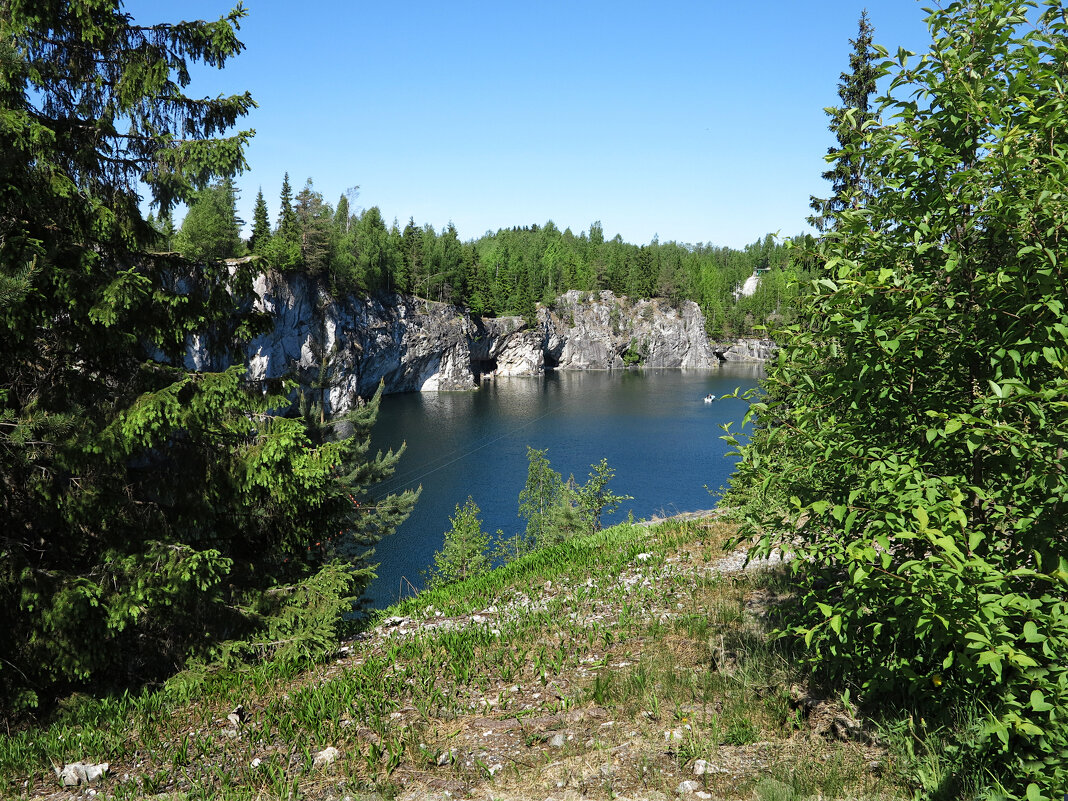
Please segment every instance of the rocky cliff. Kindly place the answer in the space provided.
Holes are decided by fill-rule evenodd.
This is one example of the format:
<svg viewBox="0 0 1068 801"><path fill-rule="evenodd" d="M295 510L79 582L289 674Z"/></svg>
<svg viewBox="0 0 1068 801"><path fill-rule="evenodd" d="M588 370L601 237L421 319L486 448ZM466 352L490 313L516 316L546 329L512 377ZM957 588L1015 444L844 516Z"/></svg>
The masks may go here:
<svg viewBox="0 0 1068 801"><path fill-rule="evenodd" d="M251 379L260 380L295 374L305 382L316 381L323 361L328 365L330 389L326 401L328 414L345 411L359 396L371 395L382 380L388 392L471 389L488 376L539 375L546 369L621 369L631 362L650 367L708 367L726 361L766 358L767 349L760 342L742 340L713 347L705 334L703 314L695 303L685 300L678 309L659 299L633 301L609 292L587 293L572 291L558 298L551 308L539 308L533 327L516 317L480 318L452 306L399 295L331 297L317 281L305 276L268 274L256 280L254 306L274 317L274 330L253 340L245 351ZM193 369L212 367L200 342L192 342L186 362Z"/></svg>
<svg viewBox="0 0 1068 801"><path fill-rule="evenodd" d="M762 362L771 359L777 349L777 345L772 339L750 338L739 338L733 341L712 343L712 350L721 361L740 362Z"/></svg>
<svg viewBox="0 0 1068 801"><path fill-rule="evenodd" d="M713 366L720 361L712 350L705 332L705 320L697 304L686 300L677 309L661 299L631 301L607 291L592 293L570 291L559 298L551 309L539 308L538 324L543 334L547 364L560 369L622 369L628 359L649 367L675 368Z"/></svg>

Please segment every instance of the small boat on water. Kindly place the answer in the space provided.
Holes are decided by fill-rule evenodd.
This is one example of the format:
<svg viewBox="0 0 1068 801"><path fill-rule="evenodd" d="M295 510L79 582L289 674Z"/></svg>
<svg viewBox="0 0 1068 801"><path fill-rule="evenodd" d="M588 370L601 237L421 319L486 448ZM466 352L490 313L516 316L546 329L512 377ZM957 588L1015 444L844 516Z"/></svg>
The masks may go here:
<svg viewBox="0 0 1068 801"><path fill-rule="evenodd" d="M710 393L704 397L704 402L707 403L711 403L715 401L716 397L716 396Z"/></svg>

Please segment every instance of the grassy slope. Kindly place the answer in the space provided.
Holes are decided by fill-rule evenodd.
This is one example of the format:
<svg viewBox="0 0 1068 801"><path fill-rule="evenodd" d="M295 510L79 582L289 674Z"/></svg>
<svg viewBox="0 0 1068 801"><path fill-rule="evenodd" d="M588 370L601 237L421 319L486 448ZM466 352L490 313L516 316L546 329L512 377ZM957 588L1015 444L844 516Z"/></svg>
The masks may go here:
<svg viewBox="0 0 1068 801"><path fill-rule="evenodd" d="M684 797L785 799L815 797L901 797L893 761L877 748L815 736L804 709L791 702L791 684L797 681L783 653L766 640L766 613L783 591L784 579L769 572L723 575L714 567L731 527L716 521L672 521L653 528L624 525L535 554L480 579L422 594L387 611L381 623L329 661L301 671L267 664L245 672L181 678L162 691L140 697L72 702L63 722L0 741L0 795L7 797L55 795L60 789L49 765L77 761L110 762L110 776L96 786L97 798L322 798L673 798L683 780L697 782ZM331 765L313 766L315 754L332 745L339 754ZM246 718L235 728L226 715L240 703Z"/></svg>

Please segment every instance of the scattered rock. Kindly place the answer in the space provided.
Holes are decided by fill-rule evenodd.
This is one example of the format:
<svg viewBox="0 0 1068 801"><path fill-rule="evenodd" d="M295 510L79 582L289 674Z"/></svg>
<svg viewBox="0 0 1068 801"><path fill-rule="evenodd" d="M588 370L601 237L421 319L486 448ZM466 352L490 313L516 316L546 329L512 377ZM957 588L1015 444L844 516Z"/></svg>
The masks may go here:
<svg viewBox="0 0 1068 801"><path fill-rule="evenodd" d="M549 741L549 746L556 748L562 748L566 743L566 736L562 733L556 733Z"/></svg>
<svg viewBox="0 0 1068 801"><path fill-rule="evenodd" d="M109 763L90 764L81 761L65 765L62 769L56 767L55 772L61 784L66 787L89 785L98 781L105 777L110 767Z"/></svg>
<svg viewBox="0 0 1068 801"><path fill-rule="evenodd" d="M810 730L813 735L848 741L852 741L871 744L875 742L875 738L866 729L863 723L850 715L841 704L813 696L795 684L790 691L790 702L796 708L800 709L807 719Z"/></svg>
<svg viewBox="0 0 1068 801"><path fill-rule="evenodd" d="M699 759L695 761L693 771L695 775L716 774L727 773L727 770L707 761L703 759Z"/></svg>
<svg viewBox="0 0 1068 801"><path fill-rule="evenodd" d="M691 793L695 793L701 790L702 786L699 782L692 780L685 780L680 783L676 789L676 792L681 795Z"/></svg>
<svg viewBox="0 0 1068 801"><path fill-rule="evenodd" d="M227 719L236 730L247 718L247 716L243 706L239 704L228 714Z"/></svg>
<svg viewBox="0 0 1068 801"><path fill-rule="evenodd" d="M313 760L312 768L318 768L328 766L337 760L340 754L337 748L330 746L316 754Z"/></svg>

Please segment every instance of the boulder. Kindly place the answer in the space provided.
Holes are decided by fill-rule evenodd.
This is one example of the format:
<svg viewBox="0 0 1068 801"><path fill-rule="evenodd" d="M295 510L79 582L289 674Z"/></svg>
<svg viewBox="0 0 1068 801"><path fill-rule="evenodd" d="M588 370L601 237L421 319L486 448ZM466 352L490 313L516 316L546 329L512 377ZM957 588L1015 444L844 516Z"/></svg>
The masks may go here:
<svg viewBox="0 0 1068 801"><path fill-rule="evenodd" d="M66 765L62 768L53 768L62 786L67 787L73 787L93 784L105 777L110 767L108 763L91 764L80 761Z"/></svg>

